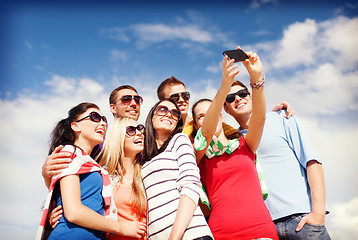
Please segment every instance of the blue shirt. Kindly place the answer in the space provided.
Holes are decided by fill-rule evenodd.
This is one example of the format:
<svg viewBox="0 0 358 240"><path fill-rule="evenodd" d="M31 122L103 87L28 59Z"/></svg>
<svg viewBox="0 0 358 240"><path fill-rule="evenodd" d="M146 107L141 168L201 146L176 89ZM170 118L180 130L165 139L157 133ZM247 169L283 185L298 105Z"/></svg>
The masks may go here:
<svg viewBox="0 0 358 240"><path fill-rule="evenodd" d="M98 172L90 172L92 173L81 174L79 175L80 179L81 197L82 204L102 215L104 214L102 193L103 183L102 175ZM98 240L103 236L104 232L86 228L75 224L68 221L64 215L59 221L59 222L50 235L48 239L75 239L79 240L81 239L85 240L90 239L94 239ZM55 198L57 202L57 206L62 205L62 199L60 193L60 189L59 184L55 187L54 194Z"/></svg>
<svg viewBox="0 0 358 240"><path fill-rule="evenodd" d="M285 111L280 111L267 113L263 134L257 153L258 158L261 165L263 178L266 183L268 192L268 197L265 202L269 210L273 220L277 219L297 213L307 213L311 212L311 197L309 185L307 179L306 164L311 160L318 160L318 157L308 136L296 117L285 118Z"/></svg>

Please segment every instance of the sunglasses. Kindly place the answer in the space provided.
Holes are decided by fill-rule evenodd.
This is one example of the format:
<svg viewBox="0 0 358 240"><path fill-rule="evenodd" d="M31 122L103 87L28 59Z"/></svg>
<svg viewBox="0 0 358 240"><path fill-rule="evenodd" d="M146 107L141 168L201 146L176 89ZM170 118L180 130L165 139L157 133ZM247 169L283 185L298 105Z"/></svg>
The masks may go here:
<svg viewBox="0 0 358 240"><path fill-rule="evenodd" d="M164 106L158 106L155 111L158 116L166 116L168 113L169 112L171 113L171 117L175 120L177 121L181 118L181 114L179 110L175 109L169 110L168 107Z"/></svg>
<svg viewBox="0 0 358 240"><path fill-rule="evenodd" d="M186 91L186 92L175 93L175 94L170 95L170 97L168 97L176 102L178 102L180 98L180 95L184 101L188 101L190 98L190 93Z"/></svg>
<svg viewBox="0 0 358 240"><path fill-rule="evenodd" d="M145 125L140 124L135 127L133 126L127 126L126 129L126 134L131 137L132 135L133 137L136 133L136 129L137 130L141 133L144 134L145 127L143 126Z"/></svg>
<svg viewBox="0 0 358 240"><path fill-rule="evenodd" d="M89 115L78 120L75 122L79 122L89 117L91 121L92 120L94 122L99 123L102 119L107 125L107 120L105 116L101 116L99 113L95 112L91 112L90 114L89 112Z"/></svg>
<svg viewBox="0 0 358 240"><path fill-rule="evenodd" d="M137 95L124 95L118 100L121 100L121 103L127 105L131 103L132 99L134 99L136 104L139 105L143 103L143 98L141 96Z"/></svg>
<svg viewBox="0 0 358 240"><path fill-rule="evenodd" d="M242 89L240 90L235 93L228 94L226 98L226 102L228 103L232 103L235 99L236 95L237 95L241 98L243 98L247 96L248 94L249 96L249 92L245 89Z"/></svg>

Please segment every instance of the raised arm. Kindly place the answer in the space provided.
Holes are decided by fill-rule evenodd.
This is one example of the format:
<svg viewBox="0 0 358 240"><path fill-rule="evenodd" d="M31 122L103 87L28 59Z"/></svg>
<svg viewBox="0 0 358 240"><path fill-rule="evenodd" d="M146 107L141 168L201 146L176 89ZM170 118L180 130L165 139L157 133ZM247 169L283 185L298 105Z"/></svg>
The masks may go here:
<svg viewBox="0 0 358 240"><path fill-rule="evenodd" d="M202 135L207 139L207 145L204 149L200 150L196 150L197 164L199 164L205 153L214 135L219 121L220 115L226 96L230 90L235 77L239 72L238 66L235 63L233 66L234 59L228 61L228 57L225 55L222 65L222 79L220 87L209 108L205 115L202 125L201 129Z"/></svg>
<svg viewBox="0 0 358 240"><path fill-rule="evenodd" d="M247 52L249 59L246 59L243 63L247 70L250 76L250 85L252 88L252 112L248 128L248 133L244 136L247 143L251 150L251 151L255 153L260 143L265 122L266 106L264 90L263 86L264 80L262 72L262 64L259 58L256 53L251 52Z"/></svg>

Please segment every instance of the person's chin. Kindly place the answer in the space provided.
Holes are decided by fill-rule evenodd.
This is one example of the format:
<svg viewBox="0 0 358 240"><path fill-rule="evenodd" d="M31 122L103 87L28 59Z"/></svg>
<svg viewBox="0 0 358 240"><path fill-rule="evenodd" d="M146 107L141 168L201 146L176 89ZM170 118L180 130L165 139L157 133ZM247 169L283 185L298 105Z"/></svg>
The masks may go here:
<svg viewBox="0 0 358 240"><path fill-rule="evenodd" d="M127 117L134 118L138 116L138 112L137 112L129 111L131 112L127 112L126 115Z"/></svg>

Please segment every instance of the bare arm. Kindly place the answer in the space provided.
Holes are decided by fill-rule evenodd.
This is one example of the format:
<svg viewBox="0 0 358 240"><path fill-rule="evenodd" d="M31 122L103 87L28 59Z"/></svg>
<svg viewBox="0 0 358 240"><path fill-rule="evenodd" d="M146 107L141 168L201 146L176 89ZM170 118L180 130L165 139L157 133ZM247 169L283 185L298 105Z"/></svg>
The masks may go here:
<svg viewBox="0 0 358 240"><path fill-rule="evenodd" d="M228 61L228 57L226 55L222 64L223 71L222 76L222 80L221 85L208 110L205 116L203 121L201 130L203 135L207 141L207 146L203 150L197 151L196 149L197 163L198 165L205 154L205 153L215 133L218 123L223 104L224 104L226 96L230 90L232 82L234 81L235 76L239 73L239 69L237 69L237 64L233 65L234 59Z"/></svg>
<svg viewBox="0 0 358 240"><path fill-rule="evenodd" d="M297 227L296 231L300 231L305 223L316 225L324 225L325 219L326 208L325 207L325 186L324 182L323 169L321 164L315 160L312 160L307 163L307 176L311 191L312 208L312 212L302 218L300 222Z"/></svg>
<svg viewBox="0 0 358 240"><path fill-rule="evenodd" d="M51 181L52 177L61 173L62 170L68 167L68 165L71 161L71 154L67 152L59 152L62 150L63 146L59 146L55 148L55 149L47 158L45 162L42 167L42 175L44 179L47 188L49 188Z"/></svg>
<svg viewBox="0 0 358 240"><path fill-rule="evenodd" d="M101 231L109 232L118 234L128 236L139 238L145 233L145 228L144 224L136 222L119 222L105 217L101 215L87 207L82 204L81 199L80 183L78 175L70 175L64 177L60 179L60 183L61 195L63 203L64 214L67 220L80 226ZM138 230L136 229L138 226Z"/></svg>
<svg viewBox="0 0 358 240"><path fill-rule="evenodd" d="M190 198L184 195L181 195L179 202L179 204L176 216L171 233L169 237L170 240L181 239L188 225L193 217L194 211L195 213L196 206L195 202Z"/></svg>
<svg viewBox="0 0 358 240"><path fill-rule="evenodd" d="M295 114L295 110L290 103L286 102L287 101L282 101L273 108L272 111L278 111L284 109L286 109L286 112L285 117L288 119Z"/></svg>
<svg viewBox="0 0 358 240"><path fill-rule="evenodd" d="M255 153L258 147L261 140L263 130L265 121L266 107L265 96L263 87L258 89L256 88L252 88L252 113L249 124L248 129L248 133L244 136L247 143L251 150L251 151ZM250 83L258 82L262 80L262 64L258 56L254 53L248 52L249 59L246 59L243 63L250 75Z"/></svg>

